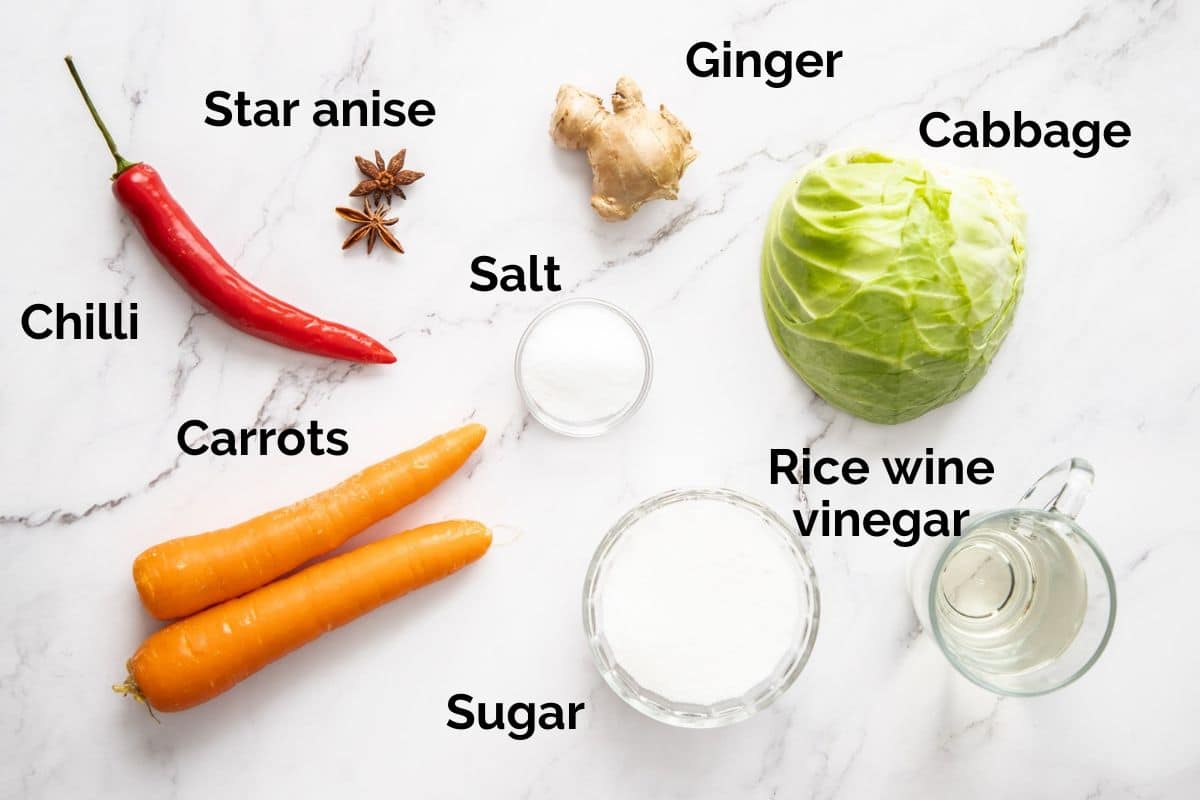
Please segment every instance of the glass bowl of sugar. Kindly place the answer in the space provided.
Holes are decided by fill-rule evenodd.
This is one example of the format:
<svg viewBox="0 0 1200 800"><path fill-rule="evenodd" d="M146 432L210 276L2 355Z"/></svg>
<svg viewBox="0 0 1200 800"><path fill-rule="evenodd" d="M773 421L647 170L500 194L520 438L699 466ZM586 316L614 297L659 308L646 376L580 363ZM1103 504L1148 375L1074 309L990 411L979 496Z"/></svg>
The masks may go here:
<svg viewBox="0 0 1200 800"><path fill-rule="evenodd" d="M584 585L583 610L585 632L597 668L610 687L630 705L653 719L680 727L713 728L745 720L775 701L793 684L807 662L816 636L821 609L815 573L798 535L772 510L745 495L722 489L682 489L651 497L623 516L607 533L592 559Z"/></svg>
<svg viewBox="0 0 1200 800"><path fill-rule="evenodd" d="M651 348L642 329L630 315L613 304L593 298L570 298L542 310L528 325L518 345L515 360L516 383L532 416L548 429L567 436L588 437L606 433L640 408L649 390L653 371Z"/></svg>

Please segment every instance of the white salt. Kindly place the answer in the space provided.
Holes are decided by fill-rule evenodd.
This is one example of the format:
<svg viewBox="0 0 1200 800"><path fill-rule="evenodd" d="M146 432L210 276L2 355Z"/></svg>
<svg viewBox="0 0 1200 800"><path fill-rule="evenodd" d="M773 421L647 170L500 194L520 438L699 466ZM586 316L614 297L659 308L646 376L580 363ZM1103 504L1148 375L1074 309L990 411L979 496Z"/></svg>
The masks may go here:
<svg viewBox="0 0 1200 800"><path fill-rule="evenodd" d="M528 398L543 414L570 427L596 425L622 415L637 402L645 380L648 365L641 341L630 322L617 311L605 304L589 301L570 301L553 309L537 321L527 334L518 368L521 383Z"/></svg>
<svg viewBox="0 0 1200 800"><path fill-rule="evenodd" d="M739 698L773 676L790 654L805 623L804 575L791 548L765 520L744 508L714 500L681 500L654 510L627 530L614 546L597 591L599 624L617 663L642 687L674 702L708 705Z"/></svg>

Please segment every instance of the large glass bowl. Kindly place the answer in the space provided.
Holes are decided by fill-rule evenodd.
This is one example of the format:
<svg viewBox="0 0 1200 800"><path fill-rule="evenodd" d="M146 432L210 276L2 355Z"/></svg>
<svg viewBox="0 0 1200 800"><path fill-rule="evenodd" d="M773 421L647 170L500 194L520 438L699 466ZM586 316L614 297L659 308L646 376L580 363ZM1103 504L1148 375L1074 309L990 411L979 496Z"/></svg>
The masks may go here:
<svg viewBox="0 0 1200 800"><path fill-rule="evenodd" d="M637 710L656 720L676 726L694 728L713 728L745 720L777 700L793 683L807 662L816 637L820 612L819 594L815 574L799 537L783 519L761 503L735 492L721 489L680 489L666 492L647 499L619 519L602 540L591 561L583 588L583 612L585 633L598 670L614 692ZM679 702L643 687L617 660L606 638L603 591L605 574L614 548L623 537L636 535L639 522L660 509L675 503L728 504L761 521L780 538L795 563L798 579L795 589L800 599L800 614L790 646L774 670L741 696L709 705Z"/></svg>

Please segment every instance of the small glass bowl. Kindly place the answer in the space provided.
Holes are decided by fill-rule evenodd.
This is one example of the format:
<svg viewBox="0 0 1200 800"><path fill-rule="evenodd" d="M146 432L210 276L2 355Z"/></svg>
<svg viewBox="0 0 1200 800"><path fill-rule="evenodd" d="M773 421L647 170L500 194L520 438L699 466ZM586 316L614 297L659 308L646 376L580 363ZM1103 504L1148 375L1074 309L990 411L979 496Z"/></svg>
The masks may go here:
<svg viewBox="0 0 1200 800"><path fill-rule="evenodd" d="M648 340L643 330L633 317L616 305L596 298L582 297L567 299L545 308L534 317L525 330L517 347L514 362L515 379L522 398L533 417L547 429L563 435L582 438L598 436L608 432L634 413L641 407L649 391L653 375L653 358ZM573 420L556 417L540 405L532 396L525 385L522 373L522 361L526 345L532 332L545 319L566 306L582 304L602 308L610 312L628 324L640 344L644 359L644 373L641 388L631 403L619 411L606 417L588 420Z"/></svg>
<svg viewBox="0 0 1200 800"><path fill-rule="evenodd" d="M660 722L687 728L712 728L726 726L749 718L778 699L794 682L807 663L817 634L820 614L820 601L815 572L799 537L781 517L761 503L736 492L722 489L678 489L648 498L619 519L602 540L592 559L584 582L583 597L584 628L597 669L613 691L635 709ZM741 697L714 705L705 705L677 702L642 687L618 662L607 642L600 613L599 589L615 545L645 517L668 505L680 502L727 503L755 516L778 534L794 557L801 578L796 588L802 599L802 617L786 655L771 675L765 677Z"/></svg>

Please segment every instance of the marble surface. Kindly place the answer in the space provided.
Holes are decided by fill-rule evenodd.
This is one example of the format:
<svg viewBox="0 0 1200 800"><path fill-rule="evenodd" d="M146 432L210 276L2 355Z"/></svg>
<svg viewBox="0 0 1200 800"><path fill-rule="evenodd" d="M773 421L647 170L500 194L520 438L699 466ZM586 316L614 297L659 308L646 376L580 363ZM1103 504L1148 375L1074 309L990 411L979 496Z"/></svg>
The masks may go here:
<svg viewBox="0 0 1200 800"><path fill-rule="evenodd" d="M1200 786L1200 658L1192 573L1200 555L1194 499L1200 436L1200 350L1194 317L1200 282L1194 239L1200 198L1195 90L1200 7L1180 1L838 4L830 2L511 4L470 1L334 4L302 11L287 3L90 4L49 1L9 9L3 44L5 274L0 345L0 797L488 796L538 798L1195 797ZM668 729L624 706L593 670L581 630L579 591L590 554L608 525L635 502L667 488L695 485L737 488L785 512L800 502L792 489L767 484L767 449L808 446L837 457L939 453L992 458L998 471L991 486L810 490L809 499L856 507L1006 507L1048 466L1071 454L1091 458L1099 477L1081 521L1107 548L1120 586L1120 612L1111 647L1093 671L1067 690L1034 700L998 699L957 676L918 627L904 591L907 552L883 540L810 540L824 603L820 631L810 665L778 705L729 730ZM1028 282L1013 331L981 386L956 403L896 428L863 423L820 402L775 354L760 317L756 267L766 208L779 186L807 160L837 147L870 145L1005 173L1030 215ZM207 705L156 723L107 689L153 623L140 608L127 571L133 555L157 540L228 524L317 490L366 464L470 418L492 431L470 466L431 496L368 532L367 538L447 516L474 516L497 526L499 545L477 566L324 637ZM563 439L530 422L512 381L511 356L523 326L551 296L479 294L467 288L475 255L520 261L532 253L556 256L569 294L599 296L628 308L645 326L657 356L656 380L646 406L619 430L593 441ZM291 301L384 338L400 360L392 367L354 367L293 353L243 336L197 308L155 262L106 189L111 165L60 60L73 52L126 155L151 161L214 241L255 281ZM701 155L687 173L679 201L654 203L624 225L604 225L589 209L583 157L554 149L545 132L555 90L563 80L606 94L622 70L691 126ZM1017 108L1036 118L1124 118L1134 129L1130 146L1086 160L1049 150L929 151L916 136L921 114ZM221 88L262 97L429 97L439 112L425 129L212 128L203 124L205 93ZM337 250L346 226L330 212L355 179L351 155L403 147L424 178L398 210L405 257ZM685 49L699 38L767 48L844 49L838 76L773 90L753 80L698 80L683 69ZM352 451L346 457L181 457L174 432L191 417L229 427L320 424L347 428ZM456 691L499 701L587 701L580 729L513 741L498 732L448 729L446 699ZM135 342L29 341L18 324L30 302L138 301L141 337Z"/></svg>

